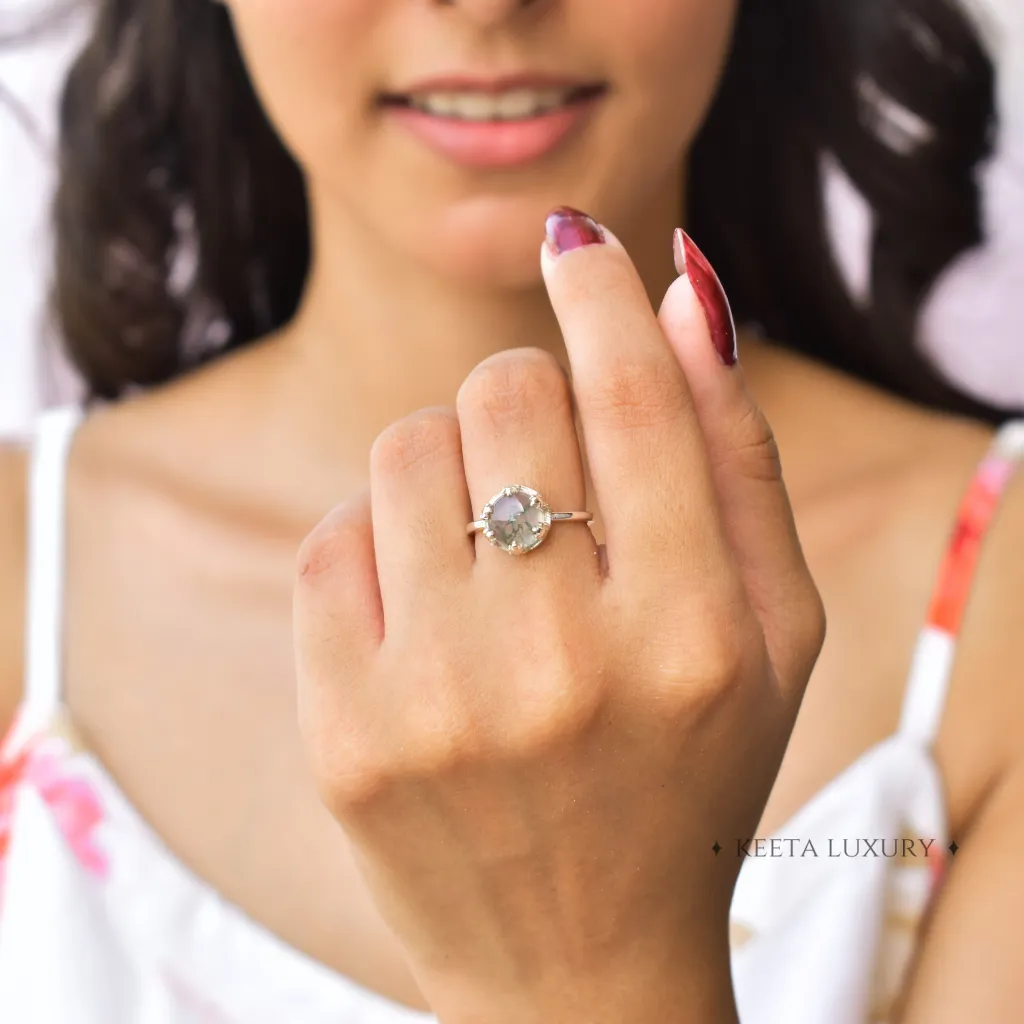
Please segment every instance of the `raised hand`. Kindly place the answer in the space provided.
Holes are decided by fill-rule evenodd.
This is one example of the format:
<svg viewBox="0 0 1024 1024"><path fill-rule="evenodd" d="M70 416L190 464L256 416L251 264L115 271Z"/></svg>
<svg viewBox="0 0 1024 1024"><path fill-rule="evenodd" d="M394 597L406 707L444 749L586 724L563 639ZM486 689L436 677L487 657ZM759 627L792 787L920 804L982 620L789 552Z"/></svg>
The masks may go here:
<svg viewBox="0 0 1024 1024"><path fill-rule="evenodd" d="M709 855L714 836L752 835L768 797L824 634L823 608L800 549L770 429L744 387L728 306L713 273L681 231L676 237L677 279L656 316L627 253L611 233L570 210L551 215L541 265L570 359L574 392L607 545L602 558L586 524L555 521L541 544L515 558L465 527L506 483L535 487L555 511L586 509L584 465L573 417L569 382L552 356L531 347L502 352L477 365L458 392L456 407L423 409L387 427L371 448L369 494L337 507L308 537L299 556L294 612L301 723L323 799L349 836L379 907L406 949L419 985L444 1023L735 1021L728 963L728 912L739 861Z"/></svg>

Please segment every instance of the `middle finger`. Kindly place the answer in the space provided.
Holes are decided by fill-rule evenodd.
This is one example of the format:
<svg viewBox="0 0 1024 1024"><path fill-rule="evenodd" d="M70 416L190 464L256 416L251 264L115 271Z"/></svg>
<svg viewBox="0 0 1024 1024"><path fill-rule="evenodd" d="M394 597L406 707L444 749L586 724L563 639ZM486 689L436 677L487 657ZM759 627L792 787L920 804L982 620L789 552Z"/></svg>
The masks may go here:
<svg viewBox="0 0 1024 1024"><path fill-rule="evenodd" d="M612 233L579 212L565 209L551 213L540 259L550 298L562 331L571 367L589 465L605 531L609 578L641 574L646 577L678 574L679 560L671 555L684 550L689 572L714 574L726 544L704 441L686 377L659 324L643 284L626 251Z"/></svg>

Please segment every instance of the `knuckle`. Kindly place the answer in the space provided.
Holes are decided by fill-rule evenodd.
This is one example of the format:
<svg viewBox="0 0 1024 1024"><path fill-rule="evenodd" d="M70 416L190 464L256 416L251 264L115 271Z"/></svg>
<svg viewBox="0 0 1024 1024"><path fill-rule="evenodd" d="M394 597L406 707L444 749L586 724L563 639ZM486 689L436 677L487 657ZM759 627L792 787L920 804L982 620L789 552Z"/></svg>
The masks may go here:
<svg viewBox="0 0 1024 1024"><path fill-rule="evenodd" d="M519 758L535 759L570 746L588 735L598 723L607 704L607 694L597 677L591 674L576 672L555 673L547 671L540 677L534 677L519 688L521 696L515 721L509 726L505 740L506 748Z"/></svg>
<svg viewBox="0 0 1024 1024"><path fill-rule="evenodd" d="M618 427L641 428L658 425L678 417L686 406L684 387L679 374L672 366L660 361L637 362L624 359L589 387L587 394L579 399L582 405L584 397L591 416Z"/></svg>
<svg viewBox="0 0 1024 1024"><path fill-rule="evenodd" d="M445 407L423 409L402 418L389 425L374 440L370 454L371 463L376 469L389 473L401 473L421 464L447 459L460 450L459 425L453 410Z"/></svg>
<svg viewBox="0 0 1024 1024"><path fill-rule="evenodd" d="M388 784L390 773L381 757L370 750L365 740L353 735L351 731L336 726L330 730L315 725L307 728L305 743L312 776L319 799L334 814L340 817L348 817L362 808L368 807L382 796Z"/></svg>
<svg viewBox="0 0 1024 1024"><path fill-rule="evenodd" d="M681 708L688 716L710 714L731 702L743 678L744 661L735 650L731 650L722 640L704 640L694 653L694 673L686 689Z"/></svg>
<svg viewBox="0 0 1024 1024"><path fill-rule="evenodd" d="M455 716L435 716L428 722L421 722L416 730L415 740L408 745L407 754L408 760L402 770L403 775L420 778L441 778L454 776L485 759L486 751L482 748L480 738L481 733L468 718Z"/></svg>
<svg viewBox="0 0 1024 1024"><path fill-rule="evenodd" d="M320 773L316 775L318 793L322 802L336 817L351 819L380 802L390 787L391 773L381 764L369 758L351 760L345 764L334 767L329 773Z"/></svg>
<svg viewBox="0 0 1024 1024"><path fill-rule="evenodd" d="M365 495L360 499L343 503L335 507L302 541L296 554L296 572L300 582L311 583L330 571L344 565L353 549L369 541L371 528L368 501Z"/></svg>
<svg viewBox="0 0 1024 1024"><path fill-rule="evenodd" d="M742 678L746 660L743 655L743 649L731 629L713 628L708 630L696 648L695 655L696 676L699 686L716 693L722 693L729 690Z"/></svg>
<svg viewBox="0 0 1024 1024"><path fill-rule="evenodd" d="M385 751L366 751L328 764L322 776L322 784L331 808L340 815L351 817L380 803L388 794L423 781L449 780L466 775L487 758L487 751L482 747L479 732L468 719L447 719L442 725L441 718L417 715L416 720L408 722L399 747Z"/></svg>
<svg viewBox="0 0 1024 1024"><path fill-rule="evenodd" d="M528 419L538 407L547 408L568 407L571 401L569 384L565 374L553 355L539 348L528 347L498 353L482 361L466 378L459 390L456 403L460 413L483 417L495 423L518 422Z"/></svg>
<svg viewBox="0 0 1024 1024"><path fill-rule="evenodd" d="M789 598L786 602L786 612L775 618L772 645L779 653L779 667L787 674L792 673L795 679L807 679L811 674L824 645L827 629L827 617L824 602L809 573L803 572L788 590Z"/></svg>
<svg viewBox="0 0 1024 1024"><path fill-rule="evenodd" d="M689 609L685 619L694 624L692 628L676 629L656 643L650 654L654 660L653 676L660 681L662 690L677 695L677 711L691 715L696 708L717 706L721 701L727 699L747 675L751 657L751 639L739 626L739 619L723 608L709 607L696 615Z"/></svg>
<svg viewBox="0 0 1024 1024"><path fill-rule="evenodd" d="M773 429L759 406L750 404L735 425L729 457L747 477L768 482L776 482L782 479L781 458Z"/></svg>
<svg viewBox="0 0 1024 1024"><path fill-rule="evenodd" d="M814 583L809 580L807 597L803 603L804 609L801 615L800 645L812 661L816 659L824 644L827 632L827 615L824 602L818 589Z"/></svg>

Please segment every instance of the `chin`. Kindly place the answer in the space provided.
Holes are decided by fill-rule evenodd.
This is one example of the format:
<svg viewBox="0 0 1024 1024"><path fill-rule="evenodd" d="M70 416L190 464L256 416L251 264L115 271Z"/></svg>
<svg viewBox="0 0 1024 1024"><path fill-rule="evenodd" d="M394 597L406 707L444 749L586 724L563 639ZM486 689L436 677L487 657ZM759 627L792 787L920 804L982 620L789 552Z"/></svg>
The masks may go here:
<svg viewBox="0 0 1024 1024"><path fill-rule="evenodd" d="M541 196L473 198L453 205L433 218L434 226L429 232L430 246L422 255L439 272L468 285L516 289L541 285L540 250L545 231L545 219L550 210L561 205L580 206L585 209L595 209L594 199L568 197L552 190Z"/></svg>

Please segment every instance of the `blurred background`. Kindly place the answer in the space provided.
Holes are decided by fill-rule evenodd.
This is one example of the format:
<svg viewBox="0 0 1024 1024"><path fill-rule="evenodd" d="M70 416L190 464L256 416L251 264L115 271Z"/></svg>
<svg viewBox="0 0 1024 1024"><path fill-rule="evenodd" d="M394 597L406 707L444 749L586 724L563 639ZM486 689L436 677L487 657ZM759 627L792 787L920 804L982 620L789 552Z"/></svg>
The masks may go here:
<svg viewBox="0 0 1024 1024"><path fill-rule="evenodd" d="M0 0L0 436L15 436L23 433L34 409L77 393L76 381L59 356L58 346L45 314L49 259L48 205L54 180L52 150L56 136L58 95L66 70L88 27L88 10L84 4L74 16L63 18L45 31L23 34L42 9L39 0Z"/></svg>
<svg viewBox="0 0 1024 1024"><path fill-rule="evenodd" d="M56 136L58 95L64 74L89 25L90 3L77 3L73 15L61 17L45 30L25 33L25 28L50 8L46 0L0 0L0 397L0 438L23 435L36 409L77 396L78 384L63 359L46 311L49 258L49 202L54 180L52 150ZM958 0L972 15L996 65L998 133L994 155L981 172L985 245L962 256L938 281L920 317L920 346L948 379L970 395L1008 409L1024 409L1024 335L1017 301L1024 287L1024 0ZM852 295L867 300L872 212L829 153L822 153L823 195L834 258ZM912 115L894 102L876 99L875 114L889 121L875 127L895 137L908 131Z"/></svg>

